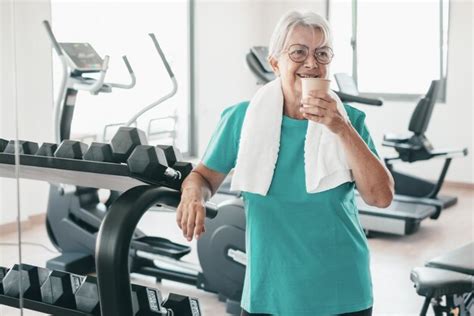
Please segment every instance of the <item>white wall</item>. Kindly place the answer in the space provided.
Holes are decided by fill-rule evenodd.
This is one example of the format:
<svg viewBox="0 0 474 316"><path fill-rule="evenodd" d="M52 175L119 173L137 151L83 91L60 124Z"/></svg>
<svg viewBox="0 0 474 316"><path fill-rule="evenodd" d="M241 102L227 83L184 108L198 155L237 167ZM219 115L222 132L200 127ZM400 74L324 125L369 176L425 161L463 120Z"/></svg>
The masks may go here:
<svg viewBox="0 0 474 316"><path fill-rule="evenodd" d="M262 6L258 1L196 1L195 22L195 52L196 78L195 82L196 100L197 134L199 156L203 153L214 128L217 124L220 114L224 108L241 101L249 99L255 91L256 81L245 64L245 55L249 50L251 46L261 44L261 26L255 23L261 18Z"/></svg>
<svg viewBox="0 0 474 316"><path fill-rule="evenodd" d="M15 128L15 93L18 109L18 128L19 138L39 142L52 141L52 99L51 52L48 39L45 32L41 27L41 21L50 18L50 11L49 2L44 0L32 0L28 1L16 1L14 7L10 1L2 1L0 5L1 23L1 45L0 108L0 134L2 138L14 139L16 135ZM21 205L22 218L32 214L44 212L47 200L48 185L42 182L22 180L20 185ZM0 223L16 220L16 181L12 179L0 179ZM13 54L15 50L16 61Z"/></svg>

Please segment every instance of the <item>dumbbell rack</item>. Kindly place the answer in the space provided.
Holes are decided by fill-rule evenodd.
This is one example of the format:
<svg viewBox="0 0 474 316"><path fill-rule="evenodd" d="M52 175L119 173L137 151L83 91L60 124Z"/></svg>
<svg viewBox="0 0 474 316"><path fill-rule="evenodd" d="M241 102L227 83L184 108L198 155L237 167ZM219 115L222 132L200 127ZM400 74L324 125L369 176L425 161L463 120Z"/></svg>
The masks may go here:
<svg viewBox="0 0 474 316"><path fill-rule="evenodd" d="M70 309L52 305L32 300L23 298L23 308L57 316L94 316L90 314ZM16 308L20 308L20 302L18 298L13 298L5 296L0 294L0 305L4 305Z"/></svg>
<svg viewBox="0 0 474 316"><path fill-rule="evenodd" d="M74 310L48 304L24 298L23 301L23 308L57 316L92 316L94 315ZM15 298L11 298L4 295L0 295L0 305L4 305L16 308L20 308L20 303L19 299Z"/></svg>
<svg viewBox="0 0 474 316"><path fill-rule="evenodd" d="M56 183L76 185L115 190L124 192L111 206L102 223L97 237L96 254L96 265L101 306L101 314L105 316L129 316L133 314L130 279L128 267L128 253L134 230L143 214L152 206L159 204L175 207L179 204L180 198L179 189L184 178L176 179L154 179L138 177L130 172L126 164L121 163L88 161L50 156L40 156L32 154L19 154L19 177ZM0 177L16 178L15 154L2 152L0 156ZM216 217L216 210L207 208L207 217ZM200 315L198 307L189 315ZM29 306L42 307L32 302L28 302Z"/></svg>
<svg viewBox="0 0 474 316"><path fill-rule="evenodd" d="M20 309L20 291L22 294L22 307L48 314L59 316L100 316L100 303L96 277L75 275L60 271L51 271L47 269L24 264L20 265L16 264L11 270L0 267L0 304ZM164 302L160 290L132 284L133 315L140 316L195 315L199 315L199 302L195 299L171 293ZM21 291L18 280L23 280Z"/></svg>
<svg viewBox="0 0 474 316"><path fill-rule="evenodd" d="M149 179L144 179L130 173L126 164L105 162L101 162L43 156L29 155L22 154L20 157L20 177L34 180L47 181L51 183L60 183L115 190L120 191L125 191L138 185L149 184L163 186L179 190L182 180L152 181ZM15 165L15 156L11 154L0 153L0 176L5 177L15 178L15 170L9 166ZM49 179L44 179L47 172Z"/></svg>

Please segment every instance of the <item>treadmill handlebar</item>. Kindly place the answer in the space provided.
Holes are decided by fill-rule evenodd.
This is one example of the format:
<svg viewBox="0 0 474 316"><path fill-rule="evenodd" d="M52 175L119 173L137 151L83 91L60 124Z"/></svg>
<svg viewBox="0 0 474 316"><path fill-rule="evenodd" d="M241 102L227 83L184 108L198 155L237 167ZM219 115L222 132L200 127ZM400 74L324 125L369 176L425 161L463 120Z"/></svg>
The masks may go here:
<svg viewBox="0 0 474 316"><path fill-rule="evenodd" d="M456 148L452 149L451 148L447 149L439 149L433 150L429 153L435 156L455 157L462 156L467 156L468 152L468 148Z"/></svg>
<svg viewBox="0 0 474 316"><path fill-rule="evenodd" d="M153 33L148 33L167 71L172 83L172 88L170 92L166 95L155 101L143 108L130 118L125 124L125 126L129 126L132 124L136 123L137 119L145 113L154 108L175 95L177 93L178 87L177 81L173 72L160 46L156 37Z"/></svg>
<svg viewBox="0 0 474 316"><path fill-rule="evenodd" d="M136 83L136 77L134 73L133 69L130 64L126 55L123 55L122 58L129 73L131 80L129 84L113 83L106 83L106 84L111 86L111 87L123 89L130 89L134 87Z"/></svg>
<svg viewBox="0 0 474 316"><path fill-rule="evenodd" d="M62 56L63 54L63 53L56 39L49 23L49 21L45 20L44 19L43 24L47 32L53 46L58 56Z"/></svg>
<svg viewBox="0 0 474 316"><path fill-rule="evenodd" d="M149 35L156 49L159 54L164 65L169 75L169 77L174 78L175 76L164 54L158 42L154 33L150 33L147 35Z"/></svg>
<svg viewBox="0 0 474 316"><path fill-rule="evenodd" d="M458 157L464 157L468 155L468 148L450 148L448 149L444 148L439 149L435 149L427 151L431 157L429 159L441 158L446 159L450 159ZM386 146L398 148L400 150L410 151L415 152L423 148L420 146L413 146L405 144L394 143L390 142L383 142L383 145ZM400 156L395 156L393 157L385 157L384 160L392 162L395 161L403 161Z"/></svg>
<svg viewBox="0 0 474 316"><path fill-rule="evenodd" d="M378 99L362 97L348 94L338 91L334 91L339 97L340 98L342 102L351 102L364 104L369 105L380 106L384 105L382 99Z"/></svg>

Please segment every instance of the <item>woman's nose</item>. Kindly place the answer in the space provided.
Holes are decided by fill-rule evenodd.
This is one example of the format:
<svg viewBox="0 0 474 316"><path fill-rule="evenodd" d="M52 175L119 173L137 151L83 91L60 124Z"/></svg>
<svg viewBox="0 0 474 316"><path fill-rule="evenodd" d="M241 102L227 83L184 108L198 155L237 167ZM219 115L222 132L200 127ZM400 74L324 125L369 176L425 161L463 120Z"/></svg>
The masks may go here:
<svg viewBox="0 0 474 316"><path fill-rule="evenodd" d="M305 67L310 68L318 68L319 66L319 65L314 55L309 55L305 61Z"/></svg>

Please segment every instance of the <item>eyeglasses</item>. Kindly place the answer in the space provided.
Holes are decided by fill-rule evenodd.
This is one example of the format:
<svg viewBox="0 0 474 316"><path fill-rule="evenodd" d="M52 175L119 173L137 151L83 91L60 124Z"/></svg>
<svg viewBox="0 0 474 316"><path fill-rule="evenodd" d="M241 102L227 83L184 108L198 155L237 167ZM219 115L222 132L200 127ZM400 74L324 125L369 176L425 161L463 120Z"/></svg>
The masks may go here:
<svg viewBox="0 0 474 316"><path fill-rule="evenodd" d="M289 58L293 61L297 63L303 63L308 58L309 54L309 49L307 46L299 44L293 44L284 52L288 52ZM324 65L329 64L334 56L334 54L331 48L327 46L318 48L314 52L314 56L318 63Z"/></svg>

